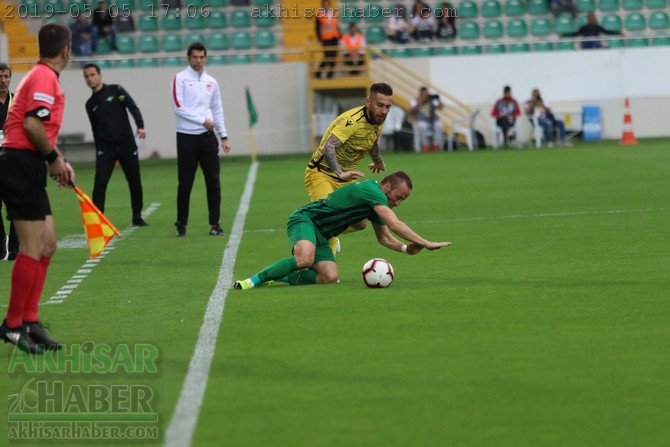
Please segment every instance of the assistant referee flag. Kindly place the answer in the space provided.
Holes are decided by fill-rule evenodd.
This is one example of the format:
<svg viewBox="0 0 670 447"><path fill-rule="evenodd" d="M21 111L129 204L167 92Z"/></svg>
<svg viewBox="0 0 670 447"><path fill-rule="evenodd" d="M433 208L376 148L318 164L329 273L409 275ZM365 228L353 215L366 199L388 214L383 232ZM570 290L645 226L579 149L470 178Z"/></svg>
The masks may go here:
<svg viewBox="0 0 670 447"><path fill-rule="evenodd" d="M114 226L96 206L88 196L77 186L72 186L79 200L82 216L82 221L85 231L91 258L97 258L115 235L120 236L120 234Z"/></svg>

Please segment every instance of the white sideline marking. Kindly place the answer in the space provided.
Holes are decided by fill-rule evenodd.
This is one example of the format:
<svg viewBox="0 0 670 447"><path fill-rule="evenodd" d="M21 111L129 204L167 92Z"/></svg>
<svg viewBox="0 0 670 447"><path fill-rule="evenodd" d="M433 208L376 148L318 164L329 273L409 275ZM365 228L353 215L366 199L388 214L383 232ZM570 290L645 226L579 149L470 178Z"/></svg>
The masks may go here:
<svg viewBox="0 0 670 447"><path fill-rule="evenodd" d="M110 252L114 249L117 238L113 238L97 258L93 259L88 259L66 283L52 296L47 300L42 303L43 305L56 304L61 304L88 276L99 262ZM84 234L76 236L67 236L63 239L65 248L83 248L87 246ZM161 203L151 203L142 214L145 218L151 215L156 209L160 207ZM138 227L130 225L121 232L121 237L126 237L133 233ZM61 245L62 241L58 241L58 246L62 248Z"/></svg>
<svg viewBox="0 0 670 447"><path fill-rule="evenodd" d="M258 162L253 162L250 167L246 183L235 218L227 246L224 252L217 282L208 303L193 355L170 424L165 433L165 446L186 447L191 445L206 387L220 325L224 310L226 297L233 283L233 270L247 215L258 168Z"/></svg>

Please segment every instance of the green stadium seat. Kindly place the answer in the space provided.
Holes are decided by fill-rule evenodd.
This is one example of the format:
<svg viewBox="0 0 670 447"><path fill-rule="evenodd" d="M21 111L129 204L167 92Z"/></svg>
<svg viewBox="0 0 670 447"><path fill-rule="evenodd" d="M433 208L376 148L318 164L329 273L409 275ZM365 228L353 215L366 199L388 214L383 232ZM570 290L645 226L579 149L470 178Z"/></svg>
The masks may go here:
<svg viewBox="0 0 670 447"><path fill-rule="evenodd" d="M341 8L340 15L340 20L341 24L345 25L345 29L349 24L358 24L361 20L363 14L357 5L349 5L345 8Z"/></svg>
<svg viewBox="0 0 670 447"><path fill-rule="evenodd" d="M620 16L616 14L608 14L602 18L601 23L602 27L609 31L622 31L622 21Z"/></svg>
<svg viewBox="0 0 670 447"><path fill-rule="evenodd" d="M236 31L232 33L231 38L231 48L238 50L243 50L250 49L252 46L251 37L248 31Z"/></svg>
<svg viewBox="0 0 670 447"><path fill-rule="evenodd" d="M275 37L273 32L269 30L261 29L255 32L254 42L256 48L264 49L275 48Z"/></svg>
<svg viewBox="0 0 670 447"><path fill-rule="evenodd" d="M135 41L133 37L128 35L118 35L116 41L116 43L119 53L124 54L131 54L136 52ZM106 41L108 39L100 39ZM100 47L98 44L98 51Z"/></svg>
<svg viewBox="0 0 670 447"><path fill-rule="evenodd" d="M111 14L117 17L120 15L124 15L137 9L136 7L135 0L115 0L113 3L119 11L115 11L114 7L110 8Z"/></svg>
<svg viewBox="0 0 670 447"><path fill-rule="evenodd" d="M389 53L389 56L393 58L402 58L409 57L412 55L410 50L407 48L392 48Z"/></svg>
<svg viewBox="0 0 670 447"><path fill-rule="evenodd" d="M558 51L570 51L575 50L575 43L573 42L569 42L559 41L556 45L555 49Z"/></svg>
<svg viewBox="0 0 670 447"><path fill-rule="evenodd" d="M469 45L462 47L461 52L462 55L477 55L482 54L482 47L478 45Z"/></svg>
<svg viewBox="0 0 670 447"><path fill-rule="evenodd" d="M247 28L251 26L251 20L249 12L247 10L239 9L235 9L231 14L231 26L237 28Z"/></svg>
<svg viewBox="0 0 670 447"><path fill-rule="evenodd" d="M187 47L192 43L196 42L205 43L206 39L204 34L200 32L191 32L186 34L184 42L185 46L186 47Z"/></svg>
<svg viewBox="0 0 670 447"><path fill-rule="evenodd" d="M647 47L649 44L648 39L645 37L635 37L628 40L627 45L629 47L634 48Z"/></svg>
<svg viewBox="0 0 670 447"><path fill-rule="evenodd" d="M182 18L175 13L169 13L165 14L161 20L161 29L169 31L177 31L182 29L181 19Z"/></svg>
<svg viewBox="0 0 670 447"><path fill-rule="evenodd" d="M485 18L499 18L502 14L502 8L498 0L486 0L481 4L482 10L482 16Z"/></svg>
<svg viewBox="0 0 670 447"><path fill-rule="evenodd" d="M78 11L83 13L86 10L91 8L89 0L69 0L68 5L68 13L72 13L73 16ZM24 4L21 1L20 4Z"/></svg>
<svg viewBox="0 0 670 447"><path fill-rule="evenodd" d="M519 38L527 36L527 32L528 33L526 24L524 20L516 18L517 19L512 19L508 21L507 26L507 36L515 38Z"/></svg>
<svg viewBox="0 0 670 447"><path fill-rule="evenodd" d="M644 5L643 4L643 0L623 0L623 1L622 5L624 10L631 11L638 11L642 9L643 9Z"/></svg>
<svg viewBox="0 0 670 447"><path fill-rule="evenodd" d="M138 61L137 67L142 68L154 68L160 66L159 61L157 58L143 58Z"/></svg>
<svg viewBox="0 0 670 447"><path fill-rule="evenodd" d="M575 25L573 20L571 16L567 15L559 15L556 20L554 24L554 31L558 34L570 33L575 31Z"/></svg>
<svg viewBox="0 0 670 447"><path fill-rule="evenodd" d="M454 46L444 46L442 47L434 48L433 54L436 56L449 56L458 55L458 47Z"/></svg>
<svg viewBox="0 0 670 447"><path fill-rule="evenodd" d="M625 26L626 30L631 31L644 31L646 28L646 21L644 16L640 13L629 13L625 18Z"/></svg>
<svg viewBox="0 0 670 447"><path fill-rule="evenodd" d="M653 30L668 30L670 27L670 17L666 12L662 11L657 11L652 13L649 17L649 28Z"/></svg>
<svg viewBox="0 0 670 447"><path fill-rule="evenodd" d="M98 60L94 60L91 62L97 64L100 68L101 69L105 69L114 68L114 66L110 60L106 59L102 59Z"/></svg>
<svg viewBox="0 0 670 447"><path fill-rule="evenodd" d="M111 47L108 39L104 38L98 38L96 45L96 54L99 55L107 55L111 53Z"/></svg>
<svg viewBox="0 0 670 447"><path fill-rule="evenodd" d="M178 57L174 56L176 57L170 57L163 59L162 64L162 66L167 67L178 67L186 65L186 60L182 57ZM209 63L209 59L208 57L208 61Z"/></svg>
<svg viewBox="0 0 670 447"><path fill-rule="evenodd" d="M115 61L115 68L134 68L135 66L135 61L131 59L122 59L124 60L119 60Z"/></svg>
<svg viewBox="0 0 670 447"><path fill-rule="evenodd" d="M504 33L504 29L502 23L498 20L492 19L488 20L484 23L483 32L484 37L488 39L498 39L503 37Z"/></svg>
<svg viewBox="0 0 670 447"><path fill-rule="evenodd" d="M670 45L670 36L660 36L656 37L652 37L651 40L651 44L654 46L666 46Z"/></svg>
<svg viewBox="0 0 670 447"><path fill-rule="evenodd" d="M273 63L277 62L277 55L275 54L257 54L255 57L254 61L257 63Z"/></svg>
<svg viewBox="0 0 670 447"><path fill-rule="evenodd" d="M626 45L624 39L616 38L612 39L609 39L605 42L607 46L608 47L613 49L624 48Z"/></svg>
<svg viewBox="0 0 670 447"><path fill-rule="evenodd" d="M506 0L504 8L505 14L509 17L516 17L524 15L526 13L525 4L525 0Z"/></svg>
<svg viewBox="0 0 670 447"><path fill-rule="evenodd" d="M199 14L192 15L190 14L186 16L185 21L185 28L189 30L201 30L207 28L207 19L203 15L198 13Z"/></svg>
<svg viewBox="0 0 670 447"><path fill-rule="evenodd" d="M272 4L272 1L270 0L253 0L253 4L257 6L262 6Z"/></svg>
<svg viewBox="0 0 670 447"><path fill-rule="evenodd" d="M186 5L186 11L192 15L195 13L200 14L203 10L208 10L211 5L209 1L205 0L187 0L184 2Z"/></svg>
<svg viewBox="0 0 670 447"><path fill-rule="evenodd" d="M227 27L227 18L224 12L213 10L206 19L207 27L211 29L219 29Z"/></svg>
<svg viewBox="0 0 670 447"><path fill-rule="evenodd" d="M272 12L273 11L262 9L258 14L254 14L254 23L256 27L271 27L275 25L275 18Z"/></svg>
<svg viewBox="0 0 670 447"><path fill-rule="evenodd" d="M647 0L646 3L646 7L650 9L664 9L668 7L668 1L666 0Z"/></svg>
<svg viewBox="0 0 670 447"><path fill-rule="evenodd" d="M599 2L598 9L602 12L610 12L617 11L619 8L619 0L599 0Z"/></svg>
<svg viewBox="0 0 670 447"><path fill-rule="evenodd" d="M250 55L246 54L236 54L231 57L230 62L233 64L248 64L252 63L252 59Z"/></svg>
<svg viewBox="0 0 670 447"><path fill-rule="evenodd" d="M532 36L546 36L552 34L552 29L551 24L549 20L545 18L535 18L532 19L530 31Z"/></svg>
<svg viewBox="0 0 670 447"><path fill-rule="evenodd" d="M529 0L528 5L528 10L529 14L534 15L545 15L550 13L550 11L547 0Z"/></svg>
<svg viewBox="0 0 670 447"><path fill-rule="evenodd" d="M228 7L229 5L229 1L227 0L208 0L207 3L209 3L212 8L219 8Z"/></svg>
<svg viewBox="0 0 670 447"><path fill-rule="evenodd" d="M575 2L579 11L583 13L596 11L596 7L595 0L578 0Z"/></svg>
<svg viewBox="0 0 670 447"><path fill-rule="evenodd" d="M414 57L431 57L433 54L432 49L427 47L419 47L417 48L413 48L411 51L411 55Z"/></svg>
<svg viewBox="0 0 670 447"><path fill-rule="evenodd" d="M149 13L139 15L138 25L139 31L144 32L151 32L158 31L159 28L158 25L157 15Z"/></svg>
<svg viewBox="0 0 670 447"><path fill-rule="evenodd" d="M384 7L378 4L369 4L365 6L364 13L365 19L367 23L384 23L386 20Z"/></svg>
<svg viewBox="0 0 670 447"><path fill-rule="evenodd" d="M208 65L224 65L228 63L228 57L224 55L213 55L208 57Z"/></svg>
<svg viewBox="0 0 670 447"><path fill-rule="evenodd" d="M534 44L533 45L533 50L538 52L543 51L553 51L554 47L553 43L549 42L538 42Z"/></svg>
<svg viewBox="0 0 670 447"><path fill-rule="evenodd" d="M477 5L474 1L466 0L460 3L457 8L458 13L460 19L472 19L477 18L478 14L478 10Z"/></svg>
<svg viewBox="0 0 670 447"><path fill-rule="evenodd" d="M506 52L506 50L505 45L501 44L492 44L487 47L487 53L490 54L501 54Z"/></svg>
<svg viewBox="0 0 670 447"><path fill-rule="evenodd" d="M150 34L141 35L138 43L139 51L143 53L150 53L159 51L159 44L158 39L156 35Z"/></svg>
<svg viewBox="0 0 670 447"><path fill-rule="evenodd" d="M587 24L588 23L588 19L586 15L580 15L577 20L576 27L577 29Z"/></svg>
<svg viewBox="0 0 670 447"><path fill-rule="evenodd" d="M152 14L157 15L159 11L159 5L158 0L138 0L138 9L148 11Z"/></svg>
<svg viewBox="0 0 670 447"><path fill-rule="evenodd" d="M372 25L366 28L365 37L366 43L372 45L381 44L385 42L387 37L385 30L382 26L376 25Z"/></svg>
<svg viewBox="0 0 670 447"><path fill-rule="evenodd" d="M176 52L184 50L184 46L182 40L181 35L176 33L167 33L162 35L161 42L161 46L163 50L167 52Z"/></svg>
<svg viewBox="0 0 670 447"><path fill-rule="evenodd" d="M509 45L509 49L508 47L510 53L521 53L530 52L530 46L528 43L524 43L518 42L520 43L514 43Z"/></svg>
<svg viewBox="0 0 670 447"><path fill-rule="evenodd" d="M227 50L229 47L229 43L228 38L226 34L222 32L212 32L208 37L206 43L206 47L211 50Z"/></svg>
<svg viewBox="0 0 670 447"><path fill-rule="evenodd" d="M478 23L474 21L465 21L460 24L459 34L461 39L468 40L472 40L480 38L480 31Z"/></svg>

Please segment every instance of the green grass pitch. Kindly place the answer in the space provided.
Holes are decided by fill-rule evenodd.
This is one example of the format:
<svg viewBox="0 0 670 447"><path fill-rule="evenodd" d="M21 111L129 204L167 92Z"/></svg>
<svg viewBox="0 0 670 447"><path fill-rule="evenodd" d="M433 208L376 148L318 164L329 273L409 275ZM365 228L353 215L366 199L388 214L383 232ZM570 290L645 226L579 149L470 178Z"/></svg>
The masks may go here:
<svg viewBox="0 0 670 447"><path fill-rule="evenodd" d="M341 236L340 285L292 287L279 284L246 291L229 291L216 340L206 340L215 350L192 440L193 446L469 446L664 447L670 445L670 200L670 155L668 139L652 139L625 148L615 142L579 143L573 148L415 154L384 153L388 170L404 169L414 181L414 192L395 212L427 239L453 241L451 248L409 256L378 246L371 230ZM73 192L48 186L61 246L51 266L42 301L41 316L55 338L66 343L150 345L158 348L157 372L51 373L8 372L12 356L10 344L0 345L0 416L8 415L12 396L30 380L58 381L77 386L143 385L153 390L160 438L141 445L162 445L176 407L209 300L215 287L250 167L249 158L224 156L222 160L222 225L227 234L219 239L208 235L204 186L200 172L193 190L187 238L175 238L176 168L174 161L143 161L142 168L147 227L130 231L129 193L120 168L109 185L106 214L123 234L79 282L71 282L88 263L78 205ZM232 276L242 279L291 252L283 227L289 213L308 199L302 182L307 155L261 158ZM371 257L383 257L392 263L397 276L389 289L367 289L361 280L360 267ZM0 262L0 303L6 307L12 263ZM77 165L77 185L92 194L92 165ZM139 441L128 439L110 442L80 441L75 445L129 445ZM0 423L0 445L8 445L9 422ZM55 297L74 283L60 303Z"/></svg>

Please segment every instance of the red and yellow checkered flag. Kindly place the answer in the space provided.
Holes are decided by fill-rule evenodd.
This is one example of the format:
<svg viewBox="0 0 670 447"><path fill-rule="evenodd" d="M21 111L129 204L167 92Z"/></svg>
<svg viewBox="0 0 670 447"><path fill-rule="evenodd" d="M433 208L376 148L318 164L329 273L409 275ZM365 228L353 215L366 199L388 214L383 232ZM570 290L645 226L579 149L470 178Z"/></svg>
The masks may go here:
<svg viewBox="0 0 670 447"><path fill-rule="evenodd" d="M96 258L108 244L115 235L120 236L119 232L114 226L95 205L89 197L77 186L72 186L79 200L82 214L82 221L85 230L91 258Z"/></svg>

